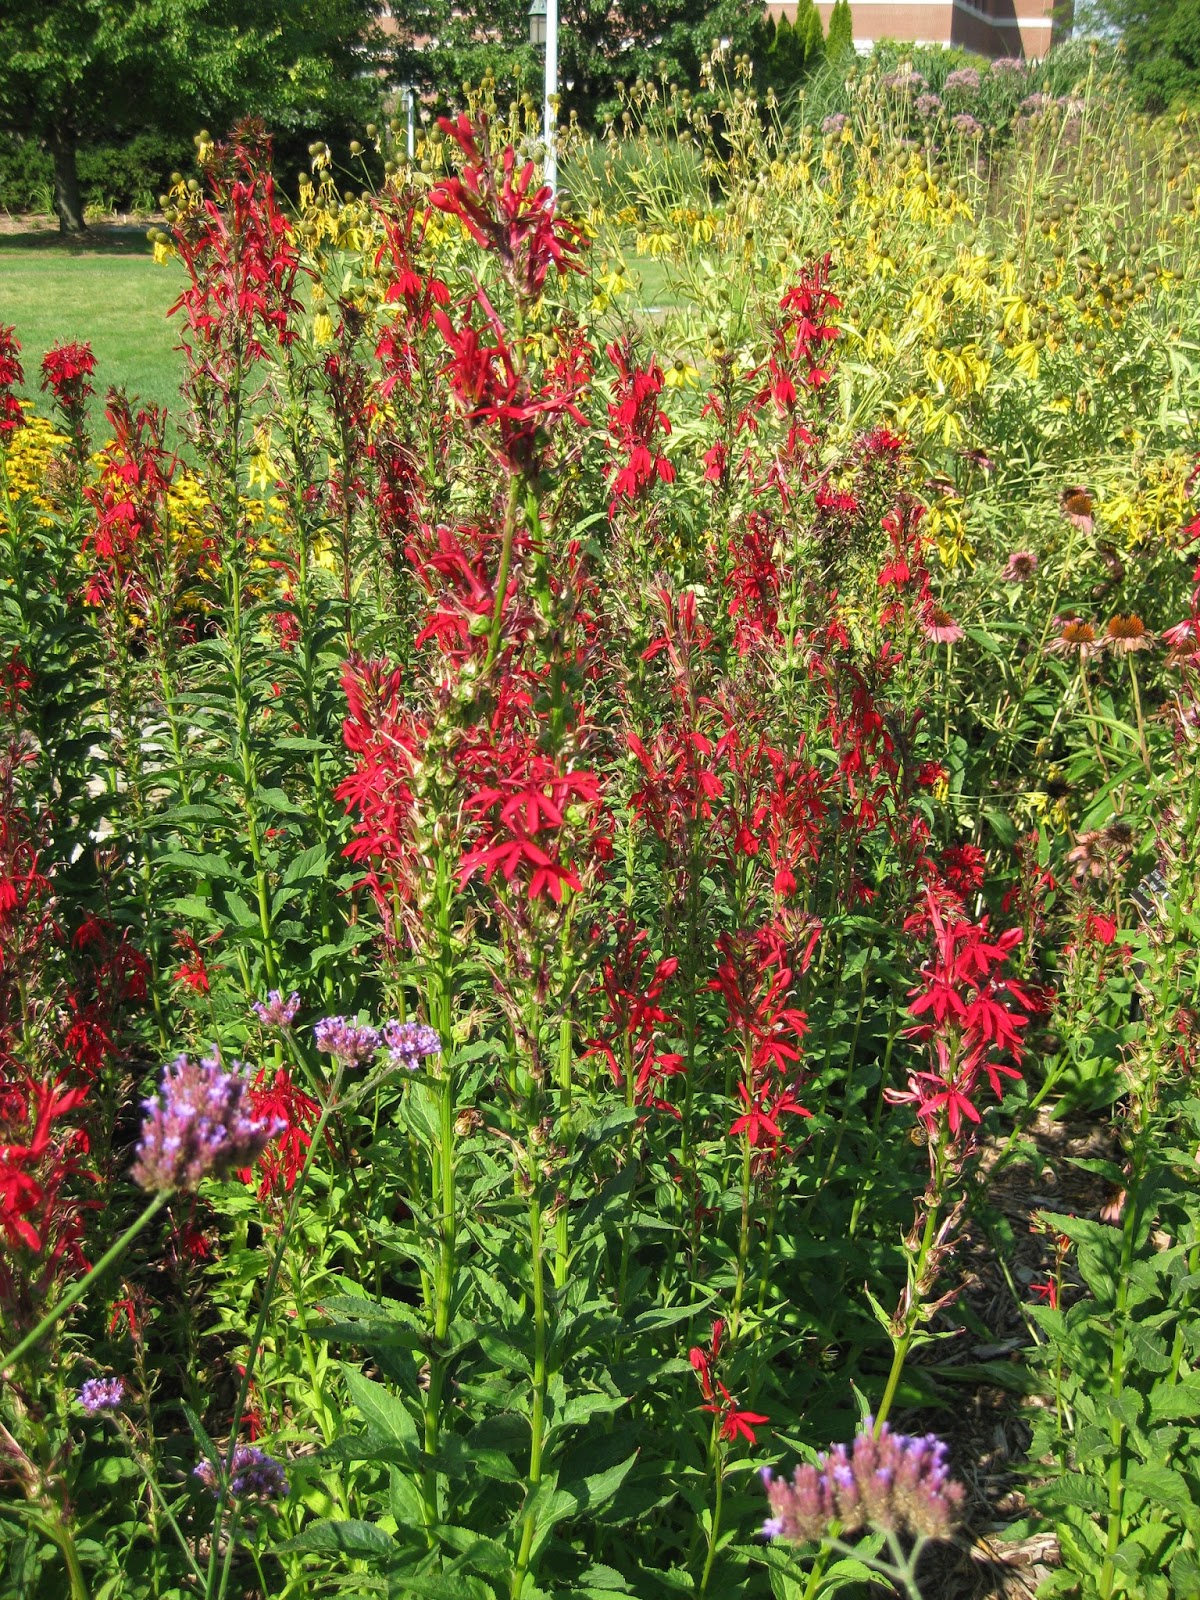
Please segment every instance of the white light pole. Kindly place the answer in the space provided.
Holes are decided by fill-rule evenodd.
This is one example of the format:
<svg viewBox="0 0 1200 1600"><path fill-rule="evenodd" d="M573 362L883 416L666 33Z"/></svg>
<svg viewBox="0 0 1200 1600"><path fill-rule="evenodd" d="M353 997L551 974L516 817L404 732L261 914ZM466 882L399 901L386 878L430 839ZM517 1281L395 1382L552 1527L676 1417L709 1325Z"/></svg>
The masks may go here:
<svg viewBox="0 0 1200 1600"><path fill-rule="evenodd" d="M545 45L543 120L543 140L545 148L544 174L546 182L553 191L556 187L557 169L555 134L556 116L554 104L558 94L558 0L531 0L529 11L531 43Z"/></svg>
<svg viewBox="0 0 1200 1600"><path fill-rule="evenodd" d="M413 160L415 151L414 124L414 91L412 86L406 86L407 154L410 164Z"/></svg>

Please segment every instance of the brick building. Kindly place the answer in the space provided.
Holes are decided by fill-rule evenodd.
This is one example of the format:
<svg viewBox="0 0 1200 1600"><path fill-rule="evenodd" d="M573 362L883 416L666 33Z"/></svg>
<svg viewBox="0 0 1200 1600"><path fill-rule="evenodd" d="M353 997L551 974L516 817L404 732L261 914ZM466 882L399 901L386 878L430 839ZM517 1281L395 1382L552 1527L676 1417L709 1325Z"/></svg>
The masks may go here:
<svg viewBox="0 0 1200 1600"><path fill-rule="evenodd" d="M1052 20L1055 0L851 0L855 47L864 52L880 39L957 46L987 56L1043 57L1060 35ZM795 18L795 0L769 0L767 11L773 16ZM823 26L827 29L833 0L817 0Z"/></svg>

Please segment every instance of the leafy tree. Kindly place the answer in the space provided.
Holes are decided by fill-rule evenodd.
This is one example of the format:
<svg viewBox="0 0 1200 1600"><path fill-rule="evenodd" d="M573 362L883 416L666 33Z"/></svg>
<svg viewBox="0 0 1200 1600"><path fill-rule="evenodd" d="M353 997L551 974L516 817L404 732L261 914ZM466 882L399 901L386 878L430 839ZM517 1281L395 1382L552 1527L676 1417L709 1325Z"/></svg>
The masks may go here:
<svg viewBox="0 0 1200 1600"><path fill-rule="evenodd" d="M819 66L824 57L826 46L819 12L812 0L798 0L794 19L783 16L777 25L774 39L766 55L764 67L767 80L778 93L785 94Z"/></svg>
<svg viewBox="0 0 1200 1600"><path fill-rule="evenodd" d="M574 109L585 122L611 108L618 81L661 80L695 84L700 60L715 39L729 38L733 52L761 50L764 15L763 0L626 0L560 0L560 81L564 111ZM462 82L477 82L486 68L495 75L498 93L529 88L536 93L542 70L542 52L528 43L528 0L478 0L467 9L456 0L414 0L394 8L401 33L391 42L390 75L394 81L415 83L442 97L453 98Z"/></svg>
<svg viewBox="0 0 1200 1600"><path fill-rule="evenodd" d="M0 128L44 142L54 159L56 209L63 231L81 231L84 226L76 163L80 141L122 138L148 128L191 132L203 121L221 130L235 117L255 113L282 129L358 107L364 114L376 91L370 77L376 0L322 0L310 6L284 0L6 0L0 8Z"/></svg>
<svg viewBox="0 0 1200 1600"><path fill-rule="evenodd" d="M1200 0L1093 0L1092 4L1080 8L1079 21L1121 33L1132 83L1147 110L1160 111L1177 102L1200 100Z"/></svg>
<svg viewBox="0 0 1200 1600"><path fill-rule="evenodd" d="M825 48L827 59L833 63L853 49L853 24L849 0L836 0L831 14Z"/></svg>

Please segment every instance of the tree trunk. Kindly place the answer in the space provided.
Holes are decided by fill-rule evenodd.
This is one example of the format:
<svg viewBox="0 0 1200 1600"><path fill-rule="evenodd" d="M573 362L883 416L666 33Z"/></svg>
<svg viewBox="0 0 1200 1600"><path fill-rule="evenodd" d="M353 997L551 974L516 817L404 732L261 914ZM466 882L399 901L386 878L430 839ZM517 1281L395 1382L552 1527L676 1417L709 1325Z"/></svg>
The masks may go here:
<svg viewBox="0 0 1200 1600"><path fill-rule="evenodd" d="M77 141L74 132L57 125L52 131L48 141L54 165L55 210L59 220L60 232L64 234L79 234L87 231L79 185L76 161Z"/></svg>

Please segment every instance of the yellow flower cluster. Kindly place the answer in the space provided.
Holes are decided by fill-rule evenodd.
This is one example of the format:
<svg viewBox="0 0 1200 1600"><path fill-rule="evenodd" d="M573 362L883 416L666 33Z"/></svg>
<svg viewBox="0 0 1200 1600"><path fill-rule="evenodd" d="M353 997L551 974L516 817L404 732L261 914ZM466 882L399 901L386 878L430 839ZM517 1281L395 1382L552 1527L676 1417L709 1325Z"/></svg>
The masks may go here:
<svg viewBox="0 0 1200 1600"><path fill-rule="evenodd" d="M49 420L35 413L29 403L22 403L26 418L25 425L12 434L6 450L0 450L0 466L8 494L14 499L29 498L40 511L51 511L53 504L52 498L47 491L47 477L52 464L70 442L57 431ZM4 526L4 509L0 501L0 527Z"/></svg>

